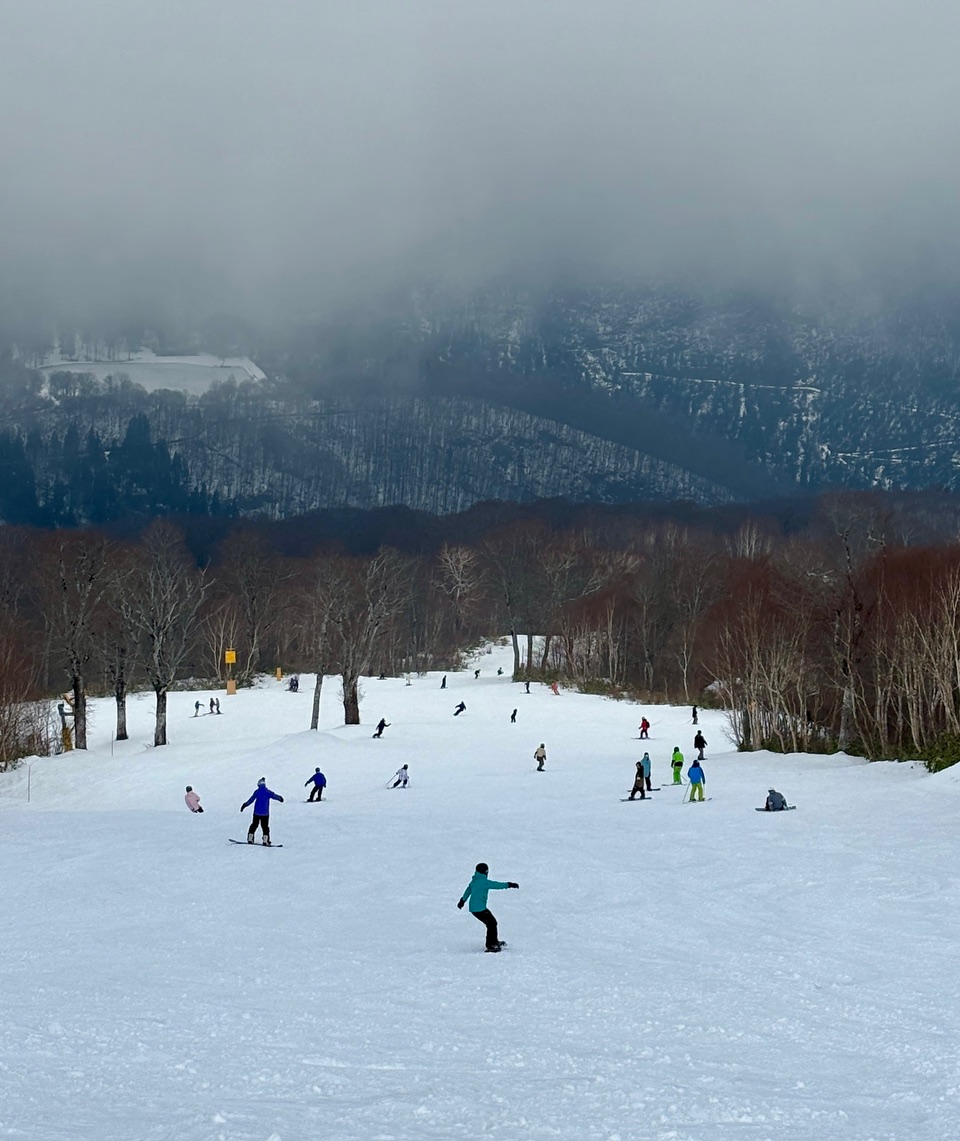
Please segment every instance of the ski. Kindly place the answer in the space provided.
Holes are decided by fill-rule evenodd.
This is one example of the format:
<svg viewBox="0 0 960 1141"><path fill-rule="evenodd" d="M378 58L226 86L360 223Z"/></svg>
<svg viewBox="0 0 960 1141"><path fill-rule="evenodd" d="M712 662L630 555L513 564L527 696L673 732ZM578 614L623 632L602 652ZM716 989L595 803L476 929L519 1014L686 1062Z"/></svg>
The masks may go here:
<svg viewBox="0 0 960 1141"><path fill-rule="evenodd" d="M689 800L682 802L685 803L691 804L694 803L704 803L712 800L714 797L705 797L702 801L698 799L699 800Z"/></svg>
<svg viewBox="0 0 960 1141"><path fill-rule="evenodd" d="M795 810L797 806L791 806L787 805L785 809L775 810L780 811ZM768 812L767 808L756 808L755 810L759 812Z"/></svg>
<svg viewBox="0 0 960 1141"><path fill-rule="evenodd" d="M283 847L283 844L275 844L265 845L259 842L255 842L250 844L246 841L237 840L229 837L229 843L243 846L256 847L271 847L278 848Z"/></svg>

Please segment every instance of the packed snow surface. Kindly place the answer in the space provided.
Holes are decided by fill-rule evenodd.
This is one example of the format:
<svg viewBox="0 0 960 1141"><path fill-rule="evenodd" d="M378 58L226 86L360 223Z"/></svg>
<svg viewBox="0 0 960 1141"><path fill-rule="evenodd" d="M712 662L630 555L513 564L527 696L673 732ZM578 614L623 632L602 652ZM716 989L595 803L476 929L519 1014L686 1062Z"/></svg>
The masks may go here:
<svg viewBox="0 0 960 1141"><path fill-rule="evenodd" d="M130 741L111 745L112 703L96 703L90 752L33 761L28 804L25 768L0 778L5 923L0 930L0 1136L46 1141L256 1141L462 1139L629 1141L944 1139L960 1137L960 1007L956 975L959 784L950 772L933 777L911 764L865 764L848 757L737 755L725 738L722 713L703 711L708 802L690 805L669 783L672 746L694 756L689 709L640 706L510 683L510 651L498 646L440 688L440 676L364 681L363 726L343 728L334 680L325 683L322 732L308 732L312 678L292 694L278 681L221 700L222 715L193 716L196 694L170 695L170 746L152 749L152 695L132 700ZM521 890L490 893L507 950L484 955L482 924L455 906L478 860ZM286 800L272 809L274 849L237 847L251 815L238 810L261 776ZM649 803L623 803L644 745L636 739L641 713L650 716L654 792ZM307 804L304 783L319 765L328 777L327 801ZM757 814L770 785L785 793L797 812ZM190 815L182 800L187 783L201 793L205 814ZM385 787L400 764L410 764L410 788ZM542 740L549 754L541 774L532 754ZM391 723L380 741L371 736L381 715Z"/></svg>

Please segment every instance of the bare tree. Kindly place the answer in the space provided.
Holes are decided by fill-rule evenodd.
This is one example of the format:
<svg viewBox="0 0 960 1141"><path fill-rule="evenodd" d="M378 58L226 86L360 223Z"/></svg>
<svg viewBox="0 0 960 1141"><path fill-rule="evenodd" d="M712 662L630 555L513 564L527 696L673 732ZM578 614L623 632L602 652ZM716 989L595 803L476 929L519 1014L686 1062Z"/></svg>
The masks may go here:
<svg viewBox="0 0 960 1141"><path fill-rule="evenodd" d="M341 559L335 574L345 603L338 608L331 608L330 619L337 632L338 667L342 677L344 724L360 724L358 683L360 676L369 666L377 642L387 631L390 622L402 607L406 590L407 562L396 551L383 549L370 560Z"/></svg>
<svg viewBox="0 0 960 1141"><path fill-rule="evenodd" d="M141 541L133 573L127 578L123 601L124 616L140 639L140 648L147 677L156 695L155 746L167 745L167 694L189 652L200 608L208 588L204 575L193 566L183 543L182 533L167 521L157 521L148 528Z"/></svg>
<svg viewBox="0 0 960 1141"><path fill-rule="evenodd" d="M237 607L243 654L242 659L238 656L238 680L247 681L262 667L261 656L264 639L277 618L284 587L290 576L278 557L270 551L262 534L248 527L232 534L222 546L220 553L223 560L222 578L225 588L232 593Z"/></svg>
<svg viewBox="0 0 960 1141"><path fill-rule="evenodd" d="M39 562L40 602L53 655L61 661L69 681L74 720L75 745L79 750L87 748L87 680L89 668L98 648L95 626L110 586L112 572L110 567L111 549L107 540L96 533L57 533Z"/></svg>

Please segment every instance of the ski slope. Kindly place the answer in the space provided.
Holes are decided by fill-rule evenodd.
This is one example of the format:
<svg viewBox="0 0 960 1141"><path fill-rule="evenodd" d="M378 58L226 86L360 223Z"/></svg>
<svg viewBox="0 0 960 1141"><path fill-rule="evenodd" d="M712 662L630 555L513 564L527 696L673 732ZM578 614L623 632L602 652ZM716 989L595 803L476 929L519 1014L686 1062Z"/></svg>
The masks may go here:
<svg viewBox="0 0 960 1141"><path fill-rule="evenodd" d="M708 803L683 804L667 767L675 743L692 759L689 710L633 705L509 682L510 651L499 646L439 688L440 676L363 681L363 727L342 727L335 680L326 681L322 732L308 732L312 678L295 695L275 681L221 700L222 714L193 718L194 693L170 695L170 746L151 748L153 696L131 702L131 741L111 744L112 702L96 702L89 752L33 761L28 804L25 769L0 777L0 832L6 921L0 931L0 1136L45 1141L406 1141L467 1139L605 1141L920 1141L960 1137L960 1003L952 957L957 948L958 778L905 764L866 765L849 757L737 755L724 737L722 714L703 711ZM483 954L483 927L455 904L480 859L521 890L490 893L507 951ZM271 814L275 849L237 847L251 816L237 811L261 775L286 799ZM654 793L649 803L620 803L632 783L640 713L650 716ZM754 812L772 784L799 810L774 816ZM328 776L327 802L307 805L303 785L318 764ZM206 813L192 816L182 802L186 783L200 792ZM407 791L384 787L401 763L411 766ZM546 772L536 773L532 752L546 742ZM370 736L381 715L392 723L379 741Z"/></svg>

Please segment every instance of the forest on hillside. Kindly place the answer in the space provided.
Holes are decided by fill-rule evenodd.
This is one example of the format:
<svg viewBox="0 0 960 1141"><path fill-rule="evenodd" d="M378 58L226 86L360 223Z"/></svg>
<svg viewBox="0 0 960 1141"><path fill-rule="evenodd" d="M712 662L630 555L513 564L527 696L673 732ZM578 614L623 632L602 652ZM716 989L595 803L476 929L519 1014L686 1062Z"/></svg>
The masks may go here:
<svg viewBox="0 0 960 1141"><path fill-rule="evenodd" d="M824 497L788 525L774 513L669 515L662 509L597 512L555 504L548 510L490 508L405 535L396 517L373 519L354 547L328 530L303 534L292 544L289 524L235 523L200 545L170 520L152 521L139 535L7 527L0 532L0 759L5 764L55 746L48 703L68 693L76 746L85 748L87 694L114 694L117 711L116 736L125 737L125 699L132 690L152 690L156 697L155 745L167 743L166 696L174 687L226 683L225 650L235 650L232 677L242 686L275 669L318 674L311 717L316 728L324 676L339 675L345 723L359 722L362 678L454 667L468 649L493 636L511 638L514 680L552 681L614 698L721 706L727 710L731 735L741 749L824 751L842 749L871 757L920 758L933 767L960 759L960 509L951 497L905 498L847 494Z"/></svg>

